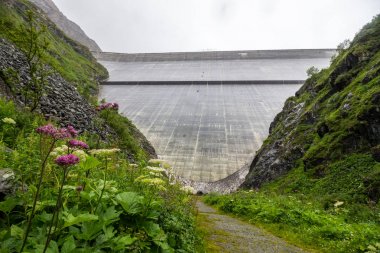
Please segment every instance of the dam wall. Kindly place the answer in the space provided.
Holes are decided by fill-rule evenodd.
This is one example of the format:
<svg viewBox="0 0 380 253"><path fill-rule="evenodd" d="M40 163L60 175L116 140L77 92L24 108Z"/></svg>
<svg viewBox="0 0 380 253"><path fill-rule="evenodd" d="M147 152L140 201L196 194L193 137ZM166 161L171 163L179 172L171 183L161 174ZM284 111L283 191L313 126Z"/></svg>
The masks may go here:
<svg viewBox="0 0 380 253"><path fill-rule="evenodd" d="M167 61L195 61L218 60L244 60L267 59L298 59L329 58L336 53L336 49L287 49L285 50L262 50L228 51L215 51L193 52L180 52L158 53L138 53L134 54L107 52L93 52L94 56L100 61L134 62L144 62Z"/></svg>
<svg viewBox="0 0 380 253"><path fill-rule="evenodd" d="M111 102L120 103L119 111L129 118L144 134L157 151L158 156L173 165L175 173L188 184L203 192L226 189L226 185L236 188L243 179L255 154L267 136L270 124L281 109L286 99L294 94L301 86L307 78L306 70L312 66L322 69L328 66L335 50L327 49L301 49L297 50L270 50L248 51L204 52L141 54L97 53L96 57L109 70L110 78L102 84L99 98ZM234 190L228 187L228 191Z"/></svg>
<svg viewBox="0 0 380 253"><path fill-rule="evenodd" d="M330 49L300 49L298 50L270 50L248 51L206 52L131 54L111 53L101 52L96 54L97 59L109 70L110 77L107 81L114 85L148 85L153 84L160 85L164 83L169 84L230 84L263 84L267 83L276 84L302 83L307 77L306 71L309 67L313 66L320 69L326 67L335 51Z"/></svg>

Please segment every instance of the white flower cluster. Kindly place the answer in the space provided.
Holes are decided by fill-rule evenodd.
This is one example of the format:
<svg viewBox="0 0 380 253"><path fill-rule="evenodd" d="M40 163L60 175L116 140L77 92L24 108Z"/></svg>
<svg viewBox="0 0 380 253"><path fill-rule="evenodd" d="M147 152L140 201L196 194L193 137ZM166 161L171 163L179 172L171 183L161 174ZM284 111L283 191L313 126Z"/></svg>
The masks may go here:
<svg viewBox="0 0 380 253"><path fill-rule="evenodd" d="M108 156L116 153L120 151L120 149L114 148L112 149L94 149L89 151L90 154L100 156Z"/></svg>
<svg viewBox="0 0 380 253"><path fill-rule="evenodd" d="M57 147L51 152L51 156L56 157L63 155L68 154L69 148L67 145L63 145L58 147ZM77 155L75 156L79 157L80 161L84 161L86 160L88 155L85 152L85 151L77 149L79 150L73 150L72 154Z"/></svg>
<svg viewBox="0 0 380 253"><path fill-rule="evenodd" d="M181 190L187 193L192 194L196 194L196 192L194 188L190 186L183 186L182 188L181 186Z"/></svg>
<svg viewBox="0 0 380 253"><path fill-rule="evenodd" d="M160 190L165 191L166 191L166 188L164 187L166 184L166 183L163 179L155 177L151 178L147 175L143 175L135 179L135 182L138 183L147 184L145 185L153 186Z"/></svg>
<svg viewBox="0 0 380 253"><path fill-rule="evenodd" d="M68 147L67 145L64 145L57 147L51 152L51 156L55 157L60 156L66 154L68 154Z"/></svg>
<svg viewBox="0 0 380 253"><path fill-rule="evenodd" d="M6 124L14 125L17 123L11 118L6 117L2 119L2 122Z"/></svg>
<svg viewBox="0 0 380 253"><path fill-rule="evenodd" d="M164 161L165 160L155 159L150 159L148 162L148 163L150 166L161 167L167 169L171 168L171 165Z"/></svg>
<svg viewBox="0 0 380 253"><path fill-rule="evenodd" d="M151 171L156 172L166 172L166 169L158 167L154 167L148 166L146 168Z"/></svg>

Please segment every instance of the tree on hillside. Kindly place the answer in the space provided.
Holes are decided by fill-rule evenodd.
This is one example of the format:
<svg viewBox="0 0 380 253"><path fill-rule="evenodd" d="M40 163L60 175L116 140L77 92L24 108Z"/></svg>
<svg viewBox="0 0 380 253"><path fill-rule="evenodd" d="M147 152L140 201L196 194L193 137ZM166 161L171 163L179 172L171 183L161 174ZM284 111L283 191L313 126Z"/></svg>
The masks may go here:
<svg viewBox="0 0 380 253"><path fill-rule="evenodd" d="M45 93L47 82L47 78L50 72L42 61L47 50L48 50L49 44L45 37L46 30L47 28L39 23L32 11L27 11L25 18L26 20L26 26L21 26L13 35L25 53L27 65L26 66L29 73L30 79L24 81L24 84L17 87L13 87L13 90L20 94L21 94L24 105L29 107L31 112L38 108L40 100ZM13 76L14 83L19 82L19 78L14 78Z"/></svg>

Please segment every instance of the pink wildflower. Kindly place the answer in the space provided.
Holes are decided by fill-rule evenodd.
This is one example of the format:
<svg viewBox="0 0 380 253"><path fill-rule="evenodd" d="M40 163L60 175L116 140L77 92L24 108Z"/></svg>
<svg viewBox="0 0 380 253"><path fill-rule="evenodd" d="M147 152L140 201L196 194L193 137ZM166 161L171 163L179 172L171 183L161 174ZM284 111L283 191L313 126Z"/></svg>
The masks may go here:
<svg viewBox="0 0 380 253"><path fill-rule="evenodd" d="M88 149L89 147L86 143L78 140L73 139L69 141L68 144L70 147L77 148Z"/></svg>
<svg viewBox="0 0 380 253"><path fill-rule="evenodd" d="M104 103L99 106L97 108L98 111L101 111L105 109L110 109L117 110L119 109L119 105L116 103Z"/></svg>
<svg viewBox="0 0 380 253"><path fill-rule="evenodd" d="M71 125L67 126L67 129L69 133L70 133L72 137L76 137L78 135L78 131L72 126Z"/></svg>
<svg viewBox="0 0 380 253"><path fill-rule="evenodd" d="M71 138L76 136L78 132L71 126L69 126L66 128L57 128L55 127L51 124L46 124L48 125L42 126L37 128L36 131L38 133L49 136L55 139L62 139Z"/></svg>
<svg viewBox="0 0 380 253"><path fill-rule="evenodd" d="M71 138L71 135L69 131L65 128L59 128L61 129L57 129L56 133L52 136L56 139L64 139Z"/></svg>
<svg viewBox="0 0 380 253"><path fill-rule="evenodd" d="M72 154L67 154L69 155L63 155L59 157L55 160L55 163L61 166L68 166L73 165L79 163L79 158L76 156Z"/></svg>
<svg viewBox="0 0 380 253"><path fill-rule="evenodd" d="M54 135L57 131L57 130L52 124L48 124L37 128L36 131L38 133L50 136L54 136Z"/></svg>

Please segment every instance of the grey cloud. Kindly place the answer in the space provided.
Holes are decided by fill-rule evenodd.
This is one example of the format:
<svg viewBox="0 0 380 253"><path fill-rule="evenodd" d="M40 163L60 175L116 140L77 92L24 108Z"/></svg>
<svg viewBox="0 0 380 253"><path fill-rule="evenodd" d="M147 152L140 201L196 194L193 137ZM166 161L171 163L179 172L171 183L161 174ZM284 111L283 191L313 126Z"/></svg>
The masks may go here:
<svg viewBox="0 0 380 253"><path fill-rule="evenodd" d="M380 0L322 0L318 1L302 0L191 0L53 0L63 13L83 28L85 32L97 42L104 51L127 52L153 52L215 50L262 49L299 48L332 48L345 39L350 38L380 10Z"/></svg>

